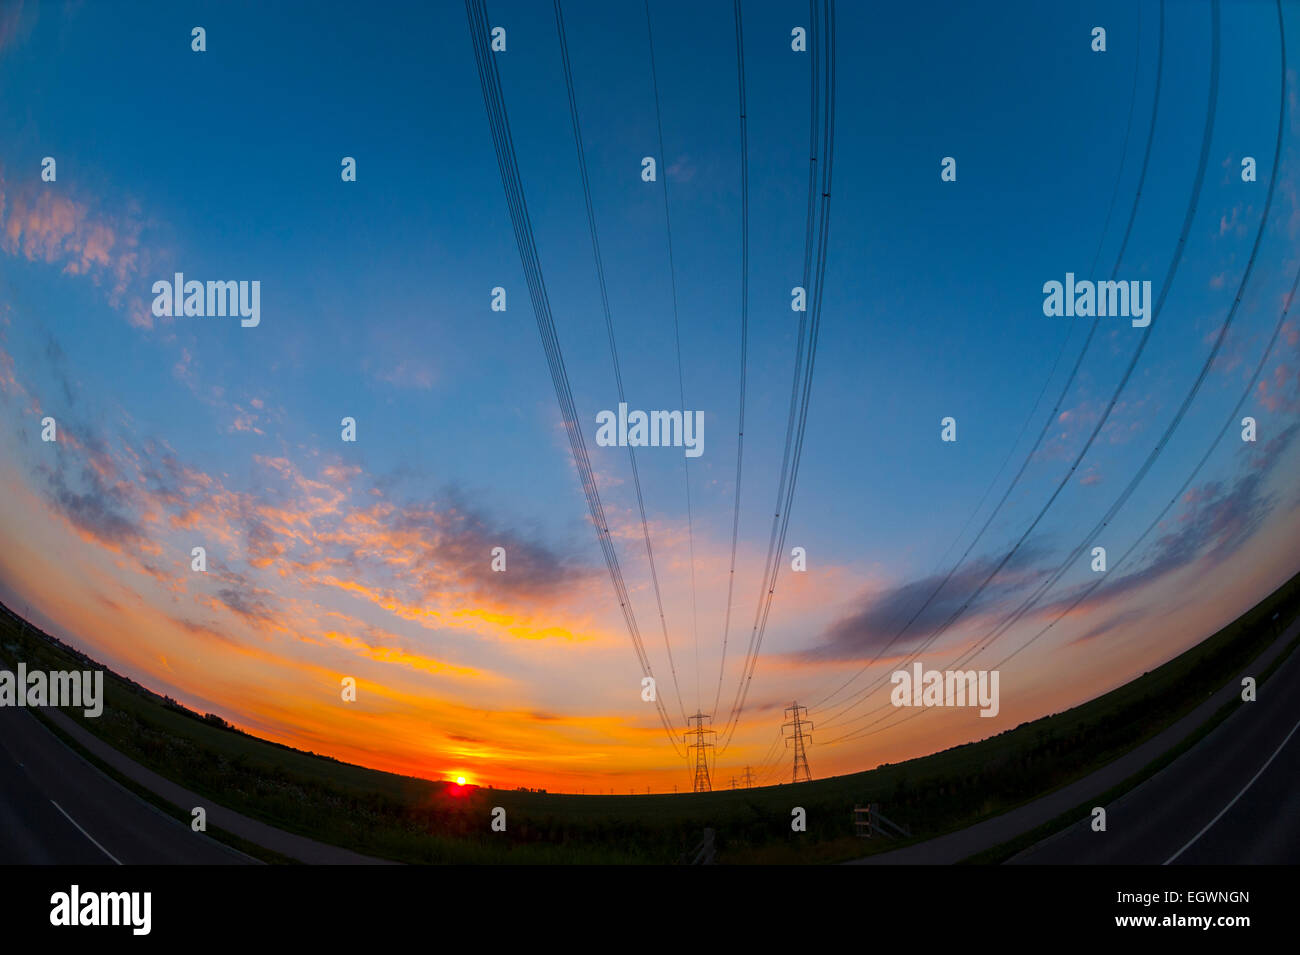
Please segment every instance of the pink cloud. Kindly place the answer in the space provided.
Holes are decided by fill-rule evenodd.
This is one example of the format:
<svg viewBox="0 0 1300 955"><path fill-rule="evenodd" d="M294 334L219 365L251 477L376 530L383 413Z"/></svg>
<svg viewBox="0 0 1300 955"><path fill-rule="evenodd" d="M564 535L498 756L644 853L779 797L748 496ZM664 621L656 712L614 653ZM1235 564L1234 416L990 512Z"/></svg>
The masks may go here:
<svg viewBox="0 0 1300 955"><path fill-rule="evenodd" d="M140 249L140 237L143 227L138 216L130 213L120 216L103 213L88 203L71 198L59 189L58 184L44 184L6 193L0 178L0 216L3 220L0 236L0 249L11 255L22 256L29 261L62 267L64 274L90 277L95 284L107 286L109 303L115 308L128 307L128 320L137 327L152 327L152 319L137 296L126 301L129 287L138 276L145 257Z"/></svg>

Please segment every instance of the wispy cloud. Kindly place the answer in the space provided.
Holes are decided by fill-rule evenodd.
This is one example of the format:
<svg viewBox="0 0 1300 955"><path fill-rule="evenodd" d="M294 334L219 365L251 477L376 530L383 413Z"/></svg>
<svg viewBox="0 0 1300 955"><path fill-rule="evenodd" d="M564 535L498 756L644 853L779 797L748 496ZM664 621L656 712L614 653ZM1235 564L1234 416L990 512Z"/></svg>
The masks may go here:
<svg viewBox="0 0 1300 955"><path fill-rule="evenodd" d="M97 201L71 196L63 182L42 183L34 172L15 187L12 174L0 167L0 249L9 254L60 268L64 274L89 277L94 284L104 288L111 307L125 311L132 326L152 328L154 319L139 293L131 290L146 268L156 256L141 242L146 227L138 206L130 201L118 212L105 211Z"/></svg>

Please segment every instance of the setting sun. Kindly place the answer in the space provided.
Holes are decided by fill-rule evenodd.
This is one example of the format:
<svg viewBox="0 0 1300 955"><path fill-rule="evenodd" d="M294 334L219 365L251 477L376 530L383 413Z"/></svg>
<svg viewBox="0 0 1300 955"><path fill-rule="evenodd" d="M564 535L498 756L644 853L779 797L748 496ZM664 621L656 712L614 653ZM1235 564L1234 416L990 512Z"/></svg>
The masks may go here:
<svg viewBox="0 0 1300 955"><path fill-rule="evenodd" d="M466 785L466 778L463 776L458 776L456 780L457 785L462 786Z"/></svg>

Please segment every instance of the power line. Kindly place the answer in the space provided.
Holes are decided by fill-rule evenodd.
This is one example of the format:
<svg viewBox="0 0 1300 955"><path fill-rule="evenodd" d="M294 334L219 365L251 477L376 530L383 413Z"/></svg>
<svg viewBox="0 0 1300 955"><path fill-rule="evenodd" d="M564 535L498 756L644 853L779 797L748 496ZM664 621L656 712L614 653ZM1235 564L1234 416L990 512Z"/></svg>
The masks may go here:
<svg viewBox="0 0 1300 955"><path fill-rule="evenodd" d="M779 730L776 736L769 745L767 750L759 761L760 768L764 768L768 767L780 752L783 747L783 738Z"/></svg>
<svg viewBox="0 0 1300 955"><path fill-rule="evenodd" d="M766 785L770 780L774 780L784 765L780 759L771 764L763 773L759 781L760 786Z"/></svg>
<svg viewBox="0 0 1300 955"><path fill-rule="evenodd" d="M1214 344L1195 382L1162 436L1125 489L1074 553L1034 596L1032 605L1021 607L1010 621L998 628L998 633L982 646L977 644L966 660L983 651L1004 633L1062 577L1072 562L1114 517L1129 499L1139 483L1144 479L1186 414L1209 373L1235 317L1252 274L1268 221L1275 193L1285 118L1287 60L1283 19L1279 2L1277 6L1279 23L1281 88L1279 95L1279 115L1274 154L1266 200L1251 252L1236 294ZM1149 526L1112 567L1111 572L1127 558L1154 528L1194 479L1227 432L1258 379L1279 335L1300 278L1299 270L1270 340L1251 380L1194 470ZM1102 576L1085 590L1079 598L1050 624L998 664L999 666L1024 649L1108 579Z"/></svg>
<svg viewBox="0 0 1300 955"><path fill-rule="evenodd" d="M620 404L626 401L604 269L592 199L566 35L561 0L555 0L554 5L572 126L601 298ZM675 691L683 722L686 716L666 624L661 595L634 446L628 441L628 451L652 584Z"/></svg>
<svg viewBox="0 0 1300 955"><path fill-rule="evenodd" d="M936 577L953 549L964 536L971 523L982 510L985 502L997 485L1036 414L1066 351L1073 328L1069 326L1032 407L1027 415L995 474L972 511L939 560L932 577ZM1134 60L1133 81L1130 96L1130 103L1123 142L1120 151L1120 161L1106 215L1089 272L1093 273L1100 258L1117 203L1124 168L1127 164L1128 147L1131 137L1135 110L1142 40L1142 15L1140 3L1137 7L1137 42ZM1073 382L1083 357L1091 342L1091 332L1079 353L1079 357L1071 374L1068 378L1052 413L1048 416L1037 440L1026 456L1024 463L986 524L972 541L963 556L931 594L931 599L935 596L960 565L1007 498L1053 422L1060 405ZM819 699L812 705L819 706L835 696L853 682L882 657L887 645L869 662L837 688ZM1130 230L1140 194L1140 179L1139 193L1135 196L1129 222ZM910 621L894 636L895 640L910 625ZM1150 155L1150 141L1146 155ZM1154 112L1151 125L1154 130ZM1091 328L1096 328L1095 320Z"/></svg>
<svg viewBox="0 0 1300 955"><path fill-rule="evenodd" d="M963 665L987 648L1009 630L1064 574L1072 562L1120 510L1163 451L1197 394L1216 358L1243 298L1261 245L1275 193L1285 118L1286 88L1286 60L1284 22L1279 2L1278 11L1281 69L1281 83L1278 127L1273 161L1266 201L1250 256L1235 297L1216 340L1197 378L1173 419L1139 470L1084 541L1045 584L1041 586L1009 619L988 634L949 665ZM1000 667L1036 641L1094 592L1133 554L1200 472L1225 435L1234 425L1234 420L1253 389L1271 353L1283 326L1300 279L1299 269L1268 344L1250 380L1221 428L1189 476L1142 533L1113 565L1109 574L1090 585L1068 606L1031 638L996 664ZM854 739L866 734L860 731L837 739Z"/></svg>
<svg viewBox="0 0 1300 955"><path fill-rule="evenodd" d="M742 247L741 266L741 329L737 457L731 550L722 649L714 708L717 712L724 677L733 598L740 513L747 364L749 256L749 215L747 113L745 86L743 33L741 0L734 0L736 34L738 90L739 94Z"/></svg>
<svg viewBox="0 0 1300 955"><path fill-rule="evenodd" d="M751 662L756 655L755 642L762 598L772 574L772 562L788 474L799 382L801 376L807 324L807 310L800 313L791 394L775 512L766 556L759 602L741 670L740 679L725 729L724 751L730 740L731 725L738 717L738 705L751 668ZM817 25L816 0L810 0L810 56L809 151L810 157L804 261L802 279L806 294L810 268L815 209L817 135L821 121L818 96L820 31Z"/></svg>
<svg viewBox="0 0 1300 955"><path fill-rule="evenodd" d="M653 677L653 672L641 638L610 534L581 429L578 425L576 408L547 294L520 178L497 68L487 44L489 25L484 0L466 0L466 12L490 129L524 274L561 414L605 562L640 665L644 673ZM666 734L679 756L675 737L662 702L656 693L654 702Z"/></svg>
<svg viewBox="0 0 1300 955"><path fill-rule="evenodd" d="M1094 318L1083 346L1052 410L1045 420L1040 432L1013 479L975 537L970 542L960 558L912 615L871 660L830 693L818 700L813 707L819 706L838 695L881 659L889 648L907 631L943 589L966 560L975 546L987 531L1010 497L1048 433L1076 378L1099 324L1099 318ZM1112 281L1117 275L1134 226L1151 156L1161 97L1164 54L1164 0L1161 0L1155 85L1148 136L1133 202L1124 234L1111 275ZM851 701L879 685L879 681L852 695ZM1104 232L1093 261L1094 269L1104 241Z"/></svg>
<svg viewBox="0 0 1300 955"><path fill-rule="evenodd" d="M1071 466L1031 524L970 597L908 657L913 660L949 628L980 595L987 586L1017 553L1060 494L1104 427L1146 346L1155 327L1175 278L1198 206L1206 168L1217 106L1220 60L1219 3L1215 0L1212 4L1212 47L1210 89L1205 128L1195 181L1180 236L1159 294L1152 310L1150 323L1144 332L1123 376L1113 392L1106 408ZM858 704L849 704L831 718L835 720Z"/></svg>
<svg viewBox="0 0 1300 955"><path fill-rule="evenodd" d="M810 26L813 58L810 103L810 181L804 269L804 291L811 299L801 316L782 469L764 579L739 686L728 722L727 736L721 748L724 752L734 735L743 710L765 632L779 574L803 444L819 332L825 272L833 162L835 91L835 5L833 0L824 0L825 39L817 25L816 0L810 0ZM825 46L823 81L825 89L824 117L818 103L819 48ZM819 203L814 188L819 126L822 140L821 151L823 160ZM801 365L806 329L808 342L806 369ZM817 223L819 227L814 257L813 234Z"/></svg>
<svg viewBox="0 0 1300 955"><path fill-rule="evenodd" d="M824 5L826 38L825 101L825 120L822 126L822 182L820 207L814 205L813 181L810 175L809 231L806 236L804 287L812 296L806 371L803 375L803 386L786 496L775 517L781 518L779 535L769 550L771 573L765 599L760 595L761 619L757 619L748 670L724 749L734 734L745 703L770 614L775 588L783 559L785 542L802 453L819 334L827 250L833 158L835 94L835 7L833 1ZM819 211L820 225L813 267L812 225ZM798 361L792 386L791 415L795 412L795 398L800 378ZM815 131L810 130L810 161L815 165L817 157ZM817 33L815 3L809 3L813 32ZM814 83L812 113L817 115L816 88ZM787 424L787 455L790 450L791 432ZM815 71L817 44L814 40L814 67ZM801 342L803 325L801 318Z"/></svg>
<svg viewBox="0 0 1300 955"><path fill-rule="evenodd" d="M645 8L660 161L662 166L660 179L663 191L668 255L673 307L673 322L679 385L679 394L683 416L688 414L684 388L678 303L668 189L668 170L663 137L661 113L649 2L645 0ZM683 456L688 530L688 551L690 567L692 614L692 625L695 645L696 701L699 706L699 647L692 505L690 490L689 459Z"/></svg>
<svg viewBox="0 0 1300 955"><path fill-rule="evenodd" d="M759 768L756 776L760 785L770 774L774 766L781 765L778 757L783 749L784 739L783 735L779 730L767 750L757 764Z"/></svg>
<svg viewBox="0 0 1300 955"><path fill-rule="evenodd" d="M787 743L783 727L778 727L777 735L760 765L762 768L759 777L759 786L763 785L777 776L784 765L784 754L787 748Z"/></svg>

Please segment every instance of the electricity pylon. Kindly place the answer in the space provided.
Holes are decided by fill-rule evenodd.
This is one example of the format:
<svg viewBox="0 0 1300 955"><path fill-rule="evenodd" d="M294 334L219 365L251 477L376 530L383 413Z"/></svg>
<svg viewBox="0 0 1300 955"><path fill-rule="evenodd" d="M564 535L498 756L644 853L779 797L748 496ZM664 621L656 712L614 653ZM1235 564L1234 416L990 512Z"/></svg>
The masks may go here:
<svg viewBox="0 0 1300 955"><path fill-rule="evenodd" d="M687 746L688 755L692 747L696 752L693 785L693 792L711 792L711 787L708 765L707 749L715 744L706 740L706 734L717 734L714 730L705 727L704 722L712 717L698 712L694 715L688 718L688 724L694 723L694 728L683 738ZM690 740L694 735L694 743Z"/></svg>
<svg viewBox="0 0 1300 955"><path fill-rule="evenodd" d="M744 788L753 788L754 782L754 776L750 766L747 765L742 779L744 784Z"/></svg>
<svg viewBox="0 0 1300 955"><path fill-rule="evenodd" d="M793 718L783 724L783 730L788 728L792 729L792 735L785 736L787 744L793 742L794 746L792 782L811 781L811 775L806 755L806 743L811 741L810 732L814 725L806 718L807 708L792 702L791 706L785 708L785 714Z"/></svg>

